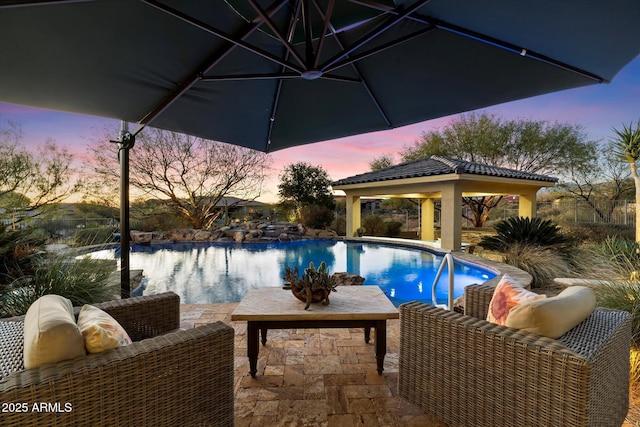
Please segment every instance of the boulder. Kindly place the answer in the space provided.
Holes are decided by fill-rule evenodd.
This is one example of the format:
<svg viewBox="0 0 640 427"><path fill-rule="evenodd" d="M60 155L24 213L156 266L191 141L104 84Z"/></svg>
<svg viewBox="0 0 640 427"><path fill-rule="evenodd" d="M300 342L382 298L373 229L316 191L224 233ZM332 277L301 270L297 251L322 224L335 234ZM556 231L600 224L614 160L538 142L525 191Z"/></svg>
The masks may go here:
<svg viewBox="0 0 640 427"><path fill-rule="evenodd" d="M164 233L160 232L153 232L152 235L152 241L163 241L167 240L167 239Z"/></svg>
<svg viewBox="0 0 640 427"><path fill-rule="evenodd" d="M241 241L245 240L245 233L243 230L239 230L234 232L233 237L234 241L239 242L243 242Z"/></svg>
<svg viewBox="0 0 640 427"><path fill-rule="evenodd" d="M336 232L332 230L320 230L316 236L320 239L336 239L338 236Z"/></svg>
<svg viewBox="0 0 640 427"><path fill-rule="evenodd" d="M166 232L166 238L170 240L177 241L188 241L192 240L193 230L189 229L173 229L175 230L170 230Z"/></svg>
<svg viewBox="0 0 640 427"><path fill-rule="evenodd" d="M262 230L255 229L251 229L253 230L248 231L245 237L245 238L249 240L253 240L260 239L263 235L263 234Z"/></svg>
<svg viewBox="0 0 640 427"><path fill-rule="evenodd" d="M305 234L307 237L316 238L318 237L319 230L311 228L308 228L305 232Z"/></svg>
<svg viewBox="0 0 640 427"><path fill-rule="evenodd" d="M286 242L291 240L291 239L287 233L280 233L278 237L278 240L281 242Z"/></svg>
<svg viewBox="0 0 640 427"><path fill-rule="evenodd" d="M131 231L130 235L131 241L132 243L143 244L147 244L151 243L153 233L149 232L133 231Z"/></svg>
<svg viewBox="0 0 640 427"><path fill-rule="evenodd" d="M336 285L341 286L347 286L362 285L366 279L364 277L346 272L339 272L332 274L336 281Z"/></svg>
<svg viewBox="0 0 640 427"><path fill-rule="evenodd" d="M210 240L211 236L211 232L203 230L197 230L193 235L193 240L198 241L206 241Z"/></svg>

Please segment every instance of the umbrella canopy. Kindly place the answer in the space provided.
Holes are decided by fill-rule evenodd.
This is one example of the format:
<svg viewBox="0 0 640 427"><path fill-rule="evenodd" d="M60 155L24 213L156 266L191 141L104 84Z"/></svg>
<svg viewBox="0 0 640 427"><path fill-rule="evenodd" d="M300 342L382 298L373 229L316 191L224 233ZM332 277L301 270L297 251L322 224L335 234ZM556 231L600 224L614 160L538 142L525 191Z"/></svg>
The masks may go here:
<svg viewBox="0 0 640 427"><path fill-rule="evenodd" d="M148 125L268 152L297 145L395 127L554 91L610 81L618 71L640 53L640 2L636 0L538 0L266 0L0 0L0 101L56 110L113 118L140 124L131 134L124 125L119 141L121 168L121 296L129 297L129 234L128 153L135 141L135 135Z"/></svg>
<svg viewBox="0 0 640 427"><path fill-rule="evenodd" d="M525 1L521 0L244 0L122 0L88 1L24 0L0 2L0 100L5 102L106 117L172 130L265 151L401 126L425 120L554 91L610 81L622 67L640 54L640 3L636 0Z"/></svg>

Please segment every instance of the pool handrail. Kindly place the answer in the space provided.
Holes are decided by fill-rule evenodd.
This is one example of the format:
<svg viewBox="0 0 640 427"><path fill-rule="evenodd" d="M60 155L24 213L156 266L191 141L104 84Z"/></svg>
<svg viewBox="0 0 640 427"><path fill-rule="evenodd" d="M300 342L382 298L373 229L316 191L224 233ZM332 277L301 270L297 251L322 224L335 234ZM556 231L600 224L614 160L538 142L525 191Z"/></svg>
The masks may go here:
<svg viewBox="0 0 640 427"><path fill-rule="evenodd" d="M432 285L432 305L438 307L444 308L448 310L451 310L453 306L454 286L454 259L452 253L446 253L443 258L435 277L434 281ZM445 263L448 267L448 274L449 278L448 287L448 303L446 306L443 304L437 304L436 291L436 287L444 269Z"/></svg>

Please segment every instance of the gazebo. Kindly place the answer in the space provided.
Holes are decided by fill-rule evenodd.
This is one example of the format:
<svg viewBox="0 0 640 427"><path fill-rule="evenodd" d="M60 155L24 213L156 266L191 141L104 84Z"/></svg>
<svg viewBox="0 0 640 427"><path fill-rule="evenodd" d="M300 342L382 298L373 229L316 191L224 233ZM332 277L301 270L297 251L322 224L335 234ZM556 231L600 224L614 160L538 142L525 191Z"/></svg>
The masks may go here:
<svg viewBox="0 0 640 427"><path fill-rule="evenodd" d="M343 190L346 195L346 235L352 237L361 224L361 214L360 201L362 197L390 197L421 199L421 217L420 240L435 241L434 214L435 199L441 199L441 249L459 250L462 245L462 198L487 195L519 195L519 216L533 218L536 214L536 194L540 188L554 186L558 178L471 162L440 156L426 158L338 180L331 185L334 190Z"/></svg>

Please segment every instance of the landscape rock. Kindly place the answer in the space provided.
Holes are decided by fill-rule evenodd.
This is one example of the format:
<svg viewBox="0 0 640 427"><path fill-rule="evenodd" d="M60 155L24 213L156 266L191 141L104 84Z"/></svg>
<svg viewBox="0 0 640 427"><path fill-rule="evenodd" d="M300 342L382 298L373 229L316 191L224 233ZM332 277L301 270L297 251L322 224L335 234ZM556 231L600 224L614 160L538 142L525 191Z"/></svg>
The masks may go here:
<svg viewBox="0 0 640 427"><path fill-rule="evenodd" d="M193 240L198 241L206 241L210 240L211 236L211 232L202 230L197 230L193 235Z"/></svg>
<svg viewBox="0 0 640 427"><path fill-rule="evenodd" d="M337 233L335 231L331 230L320 230L317 235L317 238L322 239L334 239L338 237Z"/></svg>
<svg viewBox="0 0 640 427"><path fill-rule="evenodd" d="M174 241L188 241L192 240L193 230L189 229L174 229L166 232L165 234L167 239Z"/></svg>
<svg viewBox="0 0 640 427"><path fill-rule="evenodd" d="M254 241L272 242L277 240L285 242L303 239L335 239L339 237L333 230L321 230L305 227L304 225L285 222L277 222L262 220L252 220L247 222L217 227L210 230L186 229L175 229L164 232L157 232L149 233L137 231L136 238L131 237L133 243L157 243L170 241L177 242L200 241L231 242Z"/></svg>
<svg viewBox="0 0 640 427"><path fill-rule="evenodd" d="M130 235L131 241L132 243L143 244L147 244L151 243L153 233L149 232L133 231L131 231Z"/></svg>
<svg viewBox="0 0 640 427"><path fill-rule="evenodd" d="M346 272L338 272L333 274L336 281L336 285L341 286L356 286L364 284L365 279L364 277Z"/></svg>
<svg viewBox="0 0 640 427"><path fill-rule="evenodd" d="M291 240L291 239L287 233L280 233L278 237L278 240L281 242L286 242Z"/></svg>

